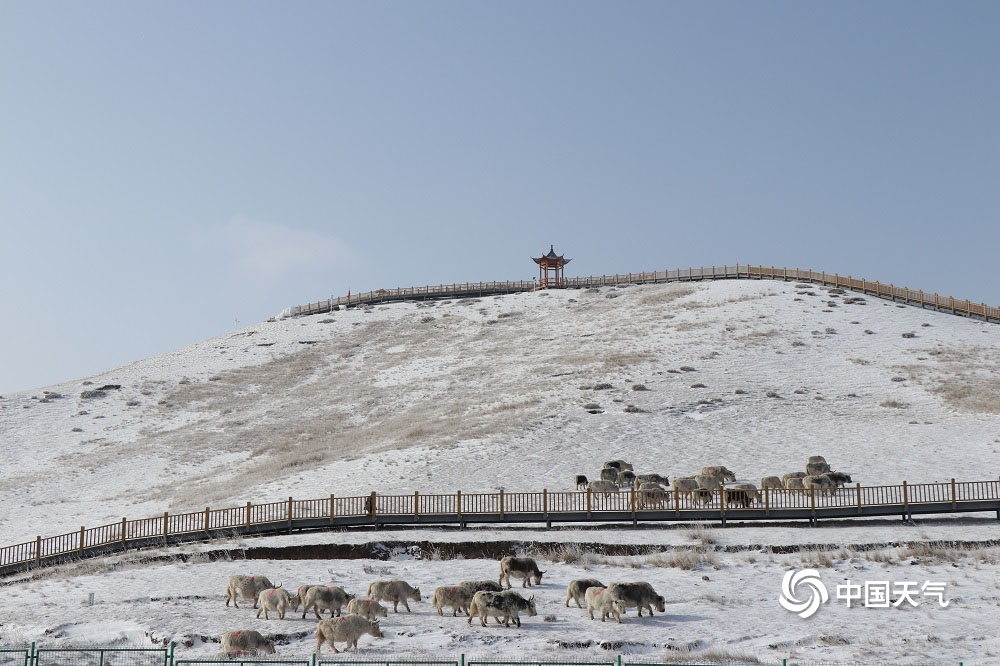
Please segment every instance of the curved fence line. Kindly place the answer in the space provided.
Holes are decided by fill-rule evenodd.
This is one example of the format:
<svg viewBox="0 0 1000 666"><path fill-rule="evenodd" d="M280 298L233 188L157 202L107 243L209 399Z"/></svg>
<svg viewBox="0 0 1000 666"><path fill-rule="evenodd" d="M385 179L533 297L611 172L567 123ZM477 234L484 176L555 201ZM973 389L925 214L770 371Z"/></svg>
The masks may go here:
<svg viewBox="0 0 1000 666"><path fill-rule="evenodd" d="M724 279L769 279L806 282L842 288L874 296L971 317L978 317L988 321L1000 321L1000 308L932 293L854 277L817 271L738 264L734 266L720 266L680 269L590 277L565 278L562 285L567 288L581 288L627 284L646 284ZM279 317L291 317L332 312L336 308L396 301L480 296L533 291L538 288L536 281L496 281L459 284L375 290L287 308Z"/></svg>
<svg viewBox="0 0 1000 666"><path fill-rule="evenodd" d="M996 511L1000 520L1000 480L957 483L954 479L946 483L857 486L832 490L762 489L756 498L743 491L722 489L708 493L630 490L617 492L563 491L434 494L371 495L299 500L290 497L284 501L201 511L134 520L123 518L120 522L49 537L38 536L32 541L0 548L0 575L76 558L118 552L137 547L157 547L179 542L242 535L261 535L371 525L427 526L446 524L481 524L621 522L625 523L690 521L769 520L810 520L859 517L900 516L905 520L916 514Z"/></svg>

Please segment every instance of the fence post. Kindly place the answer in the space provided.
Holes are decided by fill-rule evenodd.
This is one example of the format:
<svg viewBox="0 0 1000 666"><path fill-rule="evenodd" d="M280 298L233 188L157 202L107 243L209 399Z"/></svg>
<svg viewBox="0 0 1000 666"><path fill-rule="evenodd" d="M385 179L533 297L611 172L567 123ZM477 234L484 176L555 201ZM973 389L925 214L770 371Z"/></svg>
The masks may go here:
<svg viewBox="0 0 1000 666"><path fill-rule="evenodd" d="M862 512L862 496L860 483L856 483L857 502L858 512L859 516Z"/></svg>
<svg viewBox="0 0 1000 666"><path fill-rule="evenodd" d="M501 487L499 497L499 506L501 517L505 519L505 493L503 488Z"/></svg>
<svg viewBox="0 0 1000 666"><path fill-rule="evenodd" d="M764 490L765 510L765 515L769 515L769 486L765 486Z"/></svg>
<svg viewBox="0 0 1000 666"><path fill-rule="evenodd" d="M204 515L204 531L207 533L209 530L210 511L210 507L206 507Z"/></svg>
<svg viewBox="0 0 1000 666"><path fill-rule="evenodd" d="M251 522L251 508L252 504L249 500L246 505L245 524L245 528L249 529Z"/></svg>
<svg viewBox="0 0 1000 666"><path fill-rule="evenodd" d="M293 501L291 496L287 499L287 505L286 512L289 534L292 530L292 523Z"/></svg>
<svg viewBox="0 0 1000 666"><path fill-rule="evenodd" d="M725 488L721 485L719 489L720 516L721 516L722 525L725 526L726 521L725 510Z"/></svg>
<svg viewBox="0 0 1000 666"><path fill-rule="evenodd" d="M173 666L174 662L174 658L175 642L171 640L170 645L168 663L169 666Z"/></svg>
<svg viewBox="0 0 1000 666"><path fill-rule="evenodd" d="M334 520L335 516L335 496L331 492L329 502L329 514L331 524Z"/></svg>
<svg viewBox="0 0 1000 666"><path fill-rule="evenodd" d="M40 535L36 537L36 565L40 567L41 551L41 541L42 537Z"/></svg>
<svg viewBox="0 0 1000 666"><path fill-rule="evenodd" d="M548 516L548 500L547 489L543 489L543 515Z"/></svg>
<svg viewBox="0 0 1000 666"><path fill-rule="evenodd" d="M952 509L955 510L956 508L956 483L954 478L951 478L950 484L951 488L951 497Z"/></svg>
<svg viewBox="0 0 1000 666"><path fill-rule="evenodd" d="M461 520L462 511L461 510L461 492L459 489L456 493L456 503L457 517Z"/></svg>
<svg viewBox="0 0 1000 666"><path fill-rule="evenodd" d="M127 541L126 536L127 522L124 516L122 520L121 533L121 539L123 550L126 546Z"/></svg>
<svg viewBox="0 0 1000 666"><path fill-rule="evenodd" d="M816 518L815 507L815 486L810 486L810 498L811 518L811 522L815 523Z"/></svg>
<svg viewBox="0 0 1000 666"><path fill-rule="evenodd" d="M164 545L166 545L169 532L168 512L164 512L163 519L163 533Z"/></svg>
<svg viewBox="0 0 1000 666"><path fill-rule="evenodd" d="M673 490L675 510L675 514L679 516L679 492L675 486Z"/></svg>
<svg viewBox="0 0 1000 666"><path fill-rule="evenodd" d="M376 517L376 500L377 496L375 491L371 491L369 498L369 516L373 521Z"/></svg>
<svg viewBox="0 0 1000 666"><path fill-rule="evenodd" d="M591 516L592 510L592 493L589 483L586 492L586 510L588 518L592 517Z"/></svg>
<svg viewBox="0 0 1000 666"><path fill-rule="evenodd" d="M414 491L414 516L419 519L419 491Z"/></svg>
<svg viewBox="0 0 1000 666"><path fill-rule="evenodd" d="M81 556L84 548L84 534L85 530L84 526L81 526L79 534L79 540L78 551Z"/></svg>
<svg viewBox="0 0 1000 666"><path fill-rule="evenodd" d="M904 479L903 484L903 496L904 508L903 521L907 520L908 514L908 486L906 481Z"/></svg>

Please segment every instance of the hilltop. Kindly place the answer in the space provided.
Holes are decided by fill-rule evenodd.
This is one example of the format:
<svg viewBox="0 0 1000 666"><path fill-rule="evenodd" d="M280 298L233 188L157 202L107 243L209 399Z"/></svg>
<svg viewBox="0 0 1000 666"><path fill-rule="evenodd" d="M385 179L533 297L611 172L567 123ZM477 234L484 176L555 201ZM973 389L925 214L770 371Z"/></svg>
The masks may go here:
<svg viewBox="0 0 1000 666"><path fill-rule="evenodd" d="M676 475L696 472L704 464L725 464L747 480L798 469L809 455L820 454L864 484L996 479L1000 444L1000 326L813 285L766 281L732 281L547 291L482 298L398 303L267 322L87 378L0 398L3 466L0 489L8 509L0 519L0 544L30 540L42 525L47 535L128 518L256 502L350 494L511 490L571 490L574 473L595 474L604 458L627 458L640 470Z"/></svg>

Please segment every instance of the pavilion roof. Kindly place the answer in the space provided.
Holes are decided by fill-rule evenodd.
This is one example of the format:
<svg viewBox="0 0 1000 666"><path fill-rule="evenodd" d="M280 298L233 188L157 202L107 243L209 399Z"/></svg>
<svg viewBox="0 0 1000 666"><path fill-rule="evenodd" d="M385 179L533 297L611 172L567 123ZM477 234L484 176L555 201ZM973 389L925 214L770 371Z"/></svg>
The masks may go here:
<svg viewBox="0 0 1000 666"><path fill-rule="evenodd" d="M561 266L569 263L572 259L567 259L561 255L557 255L554 251L554 245L550 245L550 251L541 257L537 258L531 258L538 264L557 264Z"/></svg>

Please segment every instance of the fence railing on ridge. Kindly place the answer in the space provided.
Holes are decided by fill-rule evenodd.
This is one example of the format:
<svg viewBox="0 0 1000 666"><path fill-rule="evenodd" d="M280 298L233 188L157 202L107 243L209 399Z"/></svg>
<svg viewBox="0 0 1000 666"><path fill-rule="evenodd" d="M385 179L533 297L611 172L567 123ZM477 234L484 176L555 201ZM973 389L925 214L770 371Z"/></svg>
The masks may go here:
<svg viewBox="0 0 1000 666"><path fill-rule="evenodd" d="M563 285L568 288L581 288L627 284L644 284L721 279L770 279L807 282L846 289L878 297L915 304L966 316L980 317L990 321L1000 321L1000 308L970 301L854 277L805 269L782 268L737 264L733 266L717 266L598 276L564 278ZM286 309L282 316L299 316L331 312L334 307L351 306L397 300L455 297L465 295L482 295L533 291L539 287L535 281L499 281L374 290L328 299Z"/></svg>
<svg viewBox="0 0 1000 666"><path fill-rule="evenodd" d="M365 525L412 525L539 522L615 522L709 520L800 519L842 518L922 514L996 510L1000 519L1000 480L961 482L952 479L948 482L873 486L855 485L834 490L762 489L751 503L740 491L721 489L707 495L668 491L623 490L619 492L565 491L474 493L446 493L378 494L299 500L290 497L283 501L190 512L119 522L48 537L37 536L35 540L0 548L0 573L8 573L12 567L39 566L51 558L123 550L131 546L168 544L171 539L211 538L236 534L291 532L296 529L319 529Z"/></svg>

